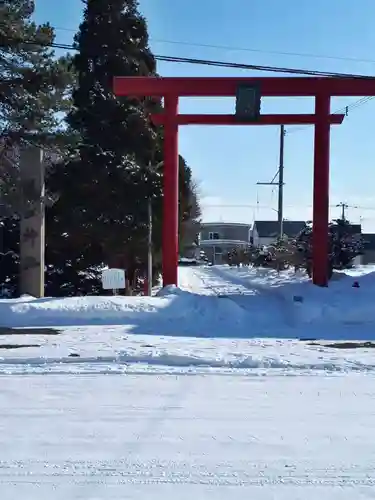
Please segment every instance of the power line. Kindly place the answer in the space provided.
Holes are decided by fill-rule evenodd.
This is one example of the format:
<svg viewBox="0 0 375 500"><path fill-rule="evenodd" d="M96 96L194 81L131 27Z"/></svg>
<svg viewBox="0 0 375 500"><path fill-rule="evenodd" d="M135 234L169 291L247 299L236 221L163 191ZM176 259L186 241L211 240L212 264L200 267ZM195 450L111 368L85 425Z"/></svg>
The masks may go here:
<svg viewBox="0 0 375 500"><path fill-rule="evenodd" d="M362 98L347 106L345 106L334 112L337 113L344 113L345 111L346 115L348 111L356 108L361 106L374 98L374 96L368 96Z"/></svg>
<svg viewBox="0 0 375 500"><path fill-rule="evenodd" d="M368 97L363 97L352 103L348 105L338 109L337 110L333 112L333 114L337 114L346 113L346 117L349 113L349 112L362 106L375 98L375 96L366 96ZM286 132L289 135L303 130L303 131L307 130L307 126L299 126L293 127L288 128Z"/></svg>
<svg viewBox="0 0 375 500"><path fill-rule="evenodd" d="M209 43L203 43L173 40L150 37L150 40L156 43L160 43L173 45L186 46L201 48L210 48L228 51L233 51L254 53L274 55L279 55L310 58L342 61L375 64L375 60L371 59L339 56L323 54L303 53L299 52L281 51L258 49L254 48L224 45ZM57 31L63 31L76 33L78 29L59 27L53 27Z"/></svg>
<svg viewBox="0 0 375 500"><path fill-rule="evenodd" d="M367 79L374 78L367 75L330 72L315 70L297 68L281 67L248 64L244 63L231 63L223 61L192 58L166 56L154 55L155 59L159 61L169 62L184 63L228 68L239 69L253 70L265 72L271 72L303 75L327 77L350 78L356 78Z"/></svg>
<svg viewBox="0 0 375 500"><path fill-rule="evenodd" d="M168 62L183 63L221 67L254 70L269 72L285 73L315 76L351 78L362 78L369 79L374 77L366 75L329 72L325 72L314 70L295 68L278 67L272 66L253 65L241 63L233 63L222 61L171 56L155 55L155 59L159 61ZM36 43L31 40L17 40L12 38L15 42L42 46L50 48L56 48L64 50L78 50L73 44L62 44L53 42L49 44ZM362 98L351 104L335 111L335 113L346 113L363 105L375 98L375 96L368 96ZM306 130L306 127L296 127L290 128L286 131L288 135L299 131Z"/></svg>
<svg viewBox="0 0 375 500"><path fill-rule="evenodd" d="M347 73L331 72L298 68L281 67L229 62L224 61L194 58L170 56L158 55L154 55L154 57L157 61L182 63L220 67L239 69L255 70L258 71L284 73L304 75L328 77L349 78L372 79L374 78L372 76L359 74ZM77 47L71 44L64 44L52 42L48 44L44 44L30 40L14 39L16 38L9 39L8 39L20 44L36 45L48 48L55 48L65 50L77 50Z"/></svg>
<svg viewBox="0 0 375 500"><path fill-rule="evenodd" d="M255 208L270 209L274 208L270 205L248 204L212 204L201 202L202 207L215 208ZM370 206L350 205L348 208L363 210L375 211L375 206ZM292 204L288 205L284 205L285 208L311 208L314 206L311 204ZM336 204L332 204L328 206L331 208L336 208L339 206Z"/></svg>

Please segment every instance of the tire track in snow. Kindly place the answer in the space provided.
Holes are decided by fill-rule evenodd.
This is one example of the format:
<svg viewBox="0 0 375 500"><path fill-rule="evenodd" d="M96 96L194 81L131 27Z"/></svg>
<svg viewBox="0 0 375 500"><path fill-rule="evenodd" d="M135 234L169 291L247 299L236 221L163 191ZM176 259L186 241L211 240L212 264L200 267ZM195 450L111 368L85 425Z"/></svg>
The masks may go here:
<svg viewBox="0 0 375 500"><path fill-rule="evenodd" d="M190 269L191 273L194 277L195 283L199 282L200 286L185 287L189 292L201 295L214 296L222 298L228 298L232 295L239 294L244 296L243 283L239 284L239 285L229 281L227 275L223 280L223 276L215 276L219 278L219 282L212 282L215 277L213 272L214 268L212 267L202 267L199 269ZM227 289L229 285L230 289Z"/></svg>
<svg viewBox="0 0 375 500"><path fill-rule="evenodd" d="M262 298L269 301L270 307L272 301L275 305L280 317L285 325L292 328L296 326L296 320L293 309L293 304L288 301L286 297L275 288L257 283L251 280L251 276L249 276L249 280L236 276L229 270L224 270L218 267L213 266L211 267L202 268L198 271L194 269L194 274L201 279L205 289L210 290L212 295L229 299L242 309L252 314L252 308L254 305L254 300ZM218 278L223 284L212 284L212 277ZM221 291L224 287L225 292Z"/></svg>

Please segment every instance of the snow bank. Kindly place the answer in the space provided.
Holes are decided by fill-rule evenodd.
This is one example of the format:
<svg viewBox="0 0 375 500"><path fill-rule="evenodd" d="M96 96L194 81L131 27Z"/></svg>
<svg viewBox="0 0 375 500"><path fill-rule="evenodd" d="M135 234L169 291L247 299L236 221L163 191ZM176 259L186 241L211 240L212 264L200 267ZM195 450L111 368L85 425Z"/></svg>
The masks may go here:
<svg viewBox="0 0 375 500"><path fill-rule="evenodd" d="M188 298L168 294L166 298L152 297L153 298L115 296L111 297L91 297L49 298L29 300L0 301L0 325L5 326L23 327L32 326L54 326L112 324L125 324L132 320L136 320L138 316L161 314L168 308L168 317L172 320L182 319L188 312Z"/></svg>
<svg viewBox="0 0 375 500"><path fill-rule="evenodd" d="M136 355L125 352L119 355L103 357L67 357L47 358L43 357L7 358L0 359L0 373L51 373L71 373L73 364L74 372L107 373L134 371L134 368L142 369L142 365L147 365L149 371L154 371L159 367L168 367L177 372L184 372L186 368L194 369L200 369L200 373L207 372L207 369L228 373L228 371L260 370L269 374L274 371L292 372L296 375L304 375L310 372L329 372L333 373L348 372L375 372L375 366L373 362L365 364L360 361L349 363L342 359L326 361L322 359L303 362L258 356L238 356L233 359L227 358L216 359L204 357L163 353ZM129 371L129 365L139 365L131 369Z"/></svg>
<svg viewBox="0 0 375 500"><path fill-rule="evenodd" d="M375 338L375 309L374 305L375 285L375 272L373 266L369 267L364 266L345 272L336 273L328 288L321 288L314 286L304 273L295 273L290 270L279 274L275 271L264 269L231 268L222 266L215 271L224 277L228 277L228 281L242 285L262 293L264 298L275 299L282 303L282 307L289 308L293 317L294 325L302 327L310 325L330 327L344 325L373 325ZM355 281L359 283L359 288L353 287Z"/></svg>
<svg viewBox="0 0 375 500"><path fill-rule="evenodd" d="M375 309L374 305L375 283L375 271L367 274L360 274L357 269L357 274L351 274L337 273L336 278L332 280L328 288L319 288L308 282L292 282L286 286L280 288L280 293L286 301L294 301L296 297L302 297L303 303L294 303L296 321L300 324L319 324L326 328L330 326L349 325L357 326L371 325L375 326ZM353 287L355 281L359 283L359 288Z"/></svg>
<svg viewBox="0 0 375 500"><path fill-rule="evenodd" d="M0 374L99 373L103 374L144 372L153 373L245 373L271 376L283 374L296 376L310 374L323 375L328 373L337 375L348 372L363 373L375 372L373 353L372 349L337 349L289 340L256 339L248 340L188 338L134 335L128 334L121 326L104 329L97 327L90 327L83 330L77 327L66 329L61 336L34 339L41 347L24 348L0 351ZM29 336L21 336L16 343L30 342Z"/></svg>
<svg viewBox="0 0 375 500"><path fill-rule="evenodd" d="M122 325L131 333L176 336L253 338L258 337L341 339L357 339L366 340L375 338L375 271L365 273L368 269L353 270L350 274L338 273L328 288L319 288L312 285L304 275L287 272L278 274L264 269L236 269L223 266L200 268L183 268L182 273L181 288L171 286L159 291L155 297L77 297L61 299L53 298L36 299L31 297L22 297L16 300L0 300L0 325L16 327L57 327L99 325ZM354 281L358 281L359 288L352 287Z"/></svg>
<svg viewBox="0 0 375 500"><path fill-rule="evenodd" d="M181 290L176 287L168 287L159 292L157 297L91 297L51 298L28 300L0 300L0 325L16 327L61 327L85 325L125 325L134 332L149 334L208 336L230 336L234 329L234 335L243 336L243 330L241 326L244 313L236 304L230 301L221 302L217 297L204 297Z"/></svg>

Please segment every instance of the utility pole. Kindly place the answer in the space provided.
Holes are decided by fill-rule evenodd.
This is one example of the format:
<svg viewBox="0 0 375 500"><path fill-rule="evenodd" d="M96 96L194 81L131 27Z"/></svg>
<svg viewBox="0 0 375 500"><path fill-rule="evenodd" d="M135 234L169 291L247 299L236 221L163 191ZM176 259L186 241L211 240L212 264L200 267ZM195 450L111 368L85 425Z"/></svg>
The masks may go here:
<svg viewBox="0 0 375 500"><path fill-rule="evenodd" d="M283 199L284 177L284 148L285 134L286 134L284 125L280 125L280 130L279 168L278 171L270 182L257 182L257 185L274 186L278 186L278 209L277 211L278 215L279 237L282 238L283 234ZM275 182L276 177L279 179Z"/></svg>
<svg viewBox="0 0 375 500"><path fill-rule="evenodd" d="M148 296L152 296L153 259L153 245L152 241L153 237L153 227L152 220L153 216L152 203L152 198L151 193L148 198L148 221L147 226L148 230L147 245L147 290ZM154 166L150 160L148 166L148 173L150 176L152 171L156 171L158 169L163 165L163 160ZM152 186L150 184L150 191Z"/></svg>
<svg viewBox="0 0 375 500"><path fill-rule="evenodd" d="M147 264L148 262L147 269L148 267L147 276L147 288L148 296L152 296L152 263L153 265L152 253L152 200L150 196L148 199L148 259Z"/></svg>
<svg viewBox="0 0 375 500"><path fill-rule="evenodd" d="M278 185L278 215L279 235L281 239L283 235L283 198L284 176L284 147L285 129L284 125L281 125L280 130L280 143L279 162Z"/></svg>
<svg viewBox="0 0 375 500"><path fill-rule="evenodd" d="M147 295L150 296L152 295L152 272L153 260L152 229L152 198L151 191L152 187L150 183L149 189L150 187L150 192L147 201L147 232L148 230L147 237ZM151 160L148 165L148 176L151 176L153 168ZM150 182L150 179L147 180Z"/></svg>
<svg viewBox="0 0 375 500"><path fill-rule="evenodd" d="M341 207L341 218L342 220L346 220L345 213L346 209L350 208L349 207L349 205L347 203L341 202L335 206L337 207Z"/></svg>

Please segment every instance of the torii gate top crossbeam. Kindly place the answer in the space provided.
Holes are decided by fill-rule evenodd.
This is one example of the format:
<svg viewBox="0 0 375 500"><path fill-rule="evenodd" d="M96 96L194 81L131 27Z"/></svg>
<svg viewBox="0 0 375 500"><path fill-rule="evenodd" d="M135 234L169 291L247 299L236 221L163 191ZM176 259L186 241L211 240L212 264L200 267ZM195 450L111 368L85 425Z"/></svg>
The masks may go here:
<svg viewBox="0 0 375 500"><path fill-rule="evenodd" d="M206 77L114 77L114 95L143 96L164 96L170 94L181 96L235 96L239 84L256 84L260 86L261 96L268 97L314 96L321 94L332 96L375 96L375 78L371 77L268 77L264 78Z"/></svg>

